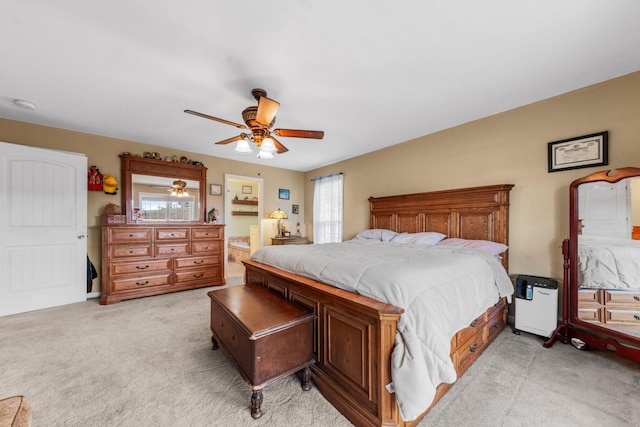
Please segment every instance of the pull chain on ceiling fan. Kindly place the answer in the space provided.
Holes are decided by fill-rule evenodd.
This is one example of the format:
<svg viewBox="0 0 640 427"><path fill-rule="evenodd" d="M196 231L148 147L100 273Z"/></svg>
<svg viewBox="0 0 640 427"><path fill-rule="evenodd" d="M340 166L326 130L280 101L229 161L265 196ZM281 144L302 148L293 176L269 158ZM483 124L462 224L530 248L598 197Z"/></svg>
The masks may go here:
<svg viewBox="0 0 640 427"><path fill-rule="evenodd" d="M252 90L252 94L258 102L258 106L249 106L242 113L244 125L187 109L183 112L250 131L250 133L245 133L217 142L223 145L238 141L235 151L239 153L252 153L249 142L253 143L260 148L259 158L273 158L274 150L279 154L287 152L287 148L277 140L274 136L316 139L323 139L324 135L323 131L289 129L277 129L271 130L275 123L275 117L280 105L277 101L267 98L266 90L257 88Z"/></svg>

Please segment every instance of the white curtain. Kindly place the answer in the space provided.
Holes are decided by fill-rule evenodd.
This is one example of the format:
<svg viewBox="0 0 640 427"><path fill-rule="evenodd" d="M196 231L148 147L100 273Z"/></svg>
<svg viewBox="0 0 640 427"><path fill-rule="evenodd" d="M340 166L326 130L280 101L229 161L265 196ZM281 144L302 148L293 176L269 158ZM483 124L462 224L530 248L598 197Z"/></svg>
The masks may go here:
<svg viewBox="0 0 640 427"><path fill-rule="evenodd" d="M314 243L322 243L341 242L343 237L343 175L340 173L314 179L314 211L313 237Z"/></svg>

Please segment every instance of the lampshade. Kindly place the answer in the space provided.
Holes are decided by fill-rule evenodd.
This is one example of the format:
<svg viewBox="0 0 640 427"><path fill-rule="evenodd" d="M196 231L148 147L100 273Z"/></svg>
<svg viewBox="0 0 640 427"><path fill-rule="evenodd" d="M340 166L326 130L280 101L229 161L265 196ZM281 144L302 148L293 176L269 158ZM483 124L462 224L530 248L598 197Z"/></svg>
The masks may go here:
<svg viewBox="0 0 640 427"><path fill-rule="evenodd" d="M274 157L273 153L266 151L262 150L258 153L257 157L263 159L273 159Z"/></svg>
<svg viewBox="0 0 640 427"><path fill-rule="evenodd" d="M235 152L243 154L248 154L253 152L249 144L246 140L241 140L239 141L238 141L234 150Z"/></svg>
<svg viewBox="0 0 640 427"><path fill-rule="evenodd" d="M274 143L272 139L270 138L265 138L262 143L261 148L262 151L268 152L272 153L276 151L276 148Z"/></svg>
<svg viewBox="0 0 640 427"><path fill-rule="evenodd" d="M281 220L282 219L288 219L288 217L287 213L278 208L278 209L270 214L269 218Z"/></svg>

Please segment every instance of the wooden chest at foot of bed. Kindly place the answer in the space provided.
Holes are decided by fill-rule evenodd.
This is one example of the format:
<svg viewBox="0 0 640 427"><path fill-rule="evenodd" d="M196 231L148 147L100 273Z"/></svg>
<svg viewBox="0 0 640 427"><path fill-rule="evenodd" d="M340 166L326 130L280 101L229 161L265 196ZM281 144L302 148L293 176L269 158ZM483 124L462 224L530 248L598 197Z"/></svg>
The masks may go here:
<svg viewBox="0 0 640 427"><path fill-rule="evenodd" d="M284 298L265 287L250 285L241 285L209 292L211 303L211 324L213 349L220 348L227 357L236 367L253 391L251 400L252 418L261 417L262 389L270 383L301 370L303 379L302 384L303 390L309 390L311 377L310 365L315 362L313 352L313 322L316 317L315 313Z"/></svg>

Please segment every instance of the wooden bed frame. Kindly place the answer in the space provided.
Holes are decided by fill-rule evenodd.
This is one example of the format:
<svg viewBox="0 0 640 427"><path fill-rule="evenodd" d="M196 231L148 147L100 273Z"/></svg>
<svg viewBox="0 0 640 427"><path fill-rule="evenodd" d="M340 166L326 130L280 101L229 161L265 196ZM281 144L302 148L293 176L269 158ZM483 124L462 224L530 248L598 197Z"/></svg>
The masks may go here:
<svg viewBox="0 0 640 427"><path fill-rule="evenodd" d="M402 421L395 397L386 387L391 381L391 354L394 347L397 321L402 313L403 309L343 290L272 267L252 261L246 261L245 283L259 284L280 292L286 298L310 308L317 314L314 326L314 351L317 362L312 368L314 382L325 398L356 426L412 426L417 424L428 411L415 420L408 422ZM514 185L499 185L375 198L370 198L370 228L381 228L401 232L437 231L452 237L488 240L508 244L508 226L509 192ZM459 377L506 326L506 302L504 298L453 338L451 355ZM452 385L440 384L432 407ZM507 267L507 254L503 254L503 266Z"/></svg>

